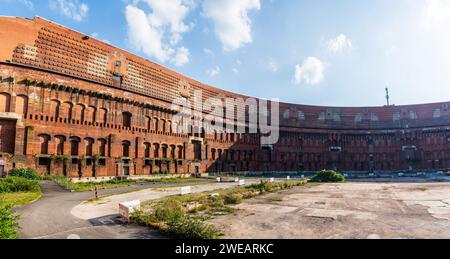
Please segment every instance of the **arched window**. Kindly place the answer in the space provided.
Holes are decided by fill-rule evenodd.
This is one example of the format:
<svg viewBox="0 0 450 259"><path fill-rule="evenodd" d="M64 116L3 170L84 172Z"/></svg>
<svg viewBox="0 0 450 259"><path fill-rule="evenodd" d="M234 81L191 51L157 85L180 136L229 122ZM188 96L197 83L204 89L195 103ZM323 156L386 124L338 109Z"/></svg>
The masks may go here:
<svg viewBox="0 0 450 259"><path fill-rule="evenodd" d="M211 149L211 158L212 160L216 160L216 149Z"/></svg>
<svg viewBox="0 0 450 259"><path fill-rule="evenodd" d="M171 145L170 148L170 157L171 159L175 159L176 157L176 147L175 145Z"/></svg>
<svg viewBox="0 0 450 259"><path fill-rule="evenodd" d="M72 137L70 140L71 148L71 156L78 156L79 154L79 144L81 141L82 140L76 137Z"/></svg>
<svg viewBox="0 0 450 259"><path fill-rule="evenodd" d="M100 108L98 111L98 116L97 121L98 123L102 123L104 124L108 123L108 110L107 110L104 108Z"/></svg>
<svg viewBox="0 0 450 259"><path fill-rule="evenodd" d="M160 119L156 118L154 120L154 129L158 134L159 130L159 120Z"/></svg>
<svg viewBox="0 0 450 259"><path fill-rule="evenodd" d="M102 157L106 157L106 147L107 141L104 139L99 139L98 142L98 154Z"/></svg>
<svg viewBox="0 0 450 259"><path fill-rule="evenodd" d="M10 112L10 95L7 93L0 93L0 112Z"/></svg>
<svg viewBox="0 0 450 259"><path fill-rule="evenodd" d="M57 136L55 137L56 143L56 154L59 155L64 155L64 146L66 139L64 136Z"/></svg>
<svg viewBox="0 0 450 259"><path fill-rule="evenodd" d="M54 118L56 121L59 117L60 113L60 109L61 103L57 100L51 100L50 103L50 116Z"/></svg>
<svg viewBox="0 0 450 259"><path fill-rule="evenodd" d="M132 120L132 114L129 112L123 112L122 117L123 115L123 127L126 128L131 128Z"/></svg>
<svg viewBox="0 0 450 259"><path fill-rule="evenodd" d="M162 158L168 158L168 146L164 144L162 146Z"/></svg>
<svg viewBox="0 0 450 259"><path fill-rule="evenodd" d="M90 106L87 109L86 116L85 120L90 123L94 124L97 120L96 115L96 111L97 111L96 107Z"/></svg>
<svg viewBox="0 0 450 259"><path fill-rule="evenodd" d="M152 122L152 119L148 116L146 116L145 121L145 127L147 131L151 131L152 125L151 126Z"/></svg>
<svg viewBox="0 0 450 259"><path fill-rule="evenodd" d="M178 159L183 159L183 146L178 146Z"/></svg>
<svg viewBox="0 0 450 259"><path fill-rule="evenodd" d="M22 115L26 115L28 112L28 97L26 96L20 95L16 97L16 99L15 112Z"/></svg>
<svg viewBox="0 0 450 259"><path fill-rule="evenodd" d="M130 155L130 150L131 142L127 141L123 141L122 143L123 153L123 157L129 157Z"/></svg>
<svg viewBox="0 0 450 259"><path fill-rule="evenodd" d="M66 103L63 103L60 110L58 112L58 108L56 108L60 106L55 106L55 115L61 116L60 117L64 120L71 120L72 118L72 116L73 104L69 102L64 102Z"/></svg>
<svg viewBox="0 0 450 259"><path fill-rule="evenodd" d="M84 122L85 118L85 106L82 104L77 104L75 108L74 117L73 119L77 121L75 122L78 123L82 124Z"/></svg>
<svg viewBox="0 0 450 259"><path fill-rule="evenodd" d="M48 155L49 153L49 146L50 136L48 135L39 135L40 140L41 152L39 152L43 155Z"/></svg>
<svg viewBox="0 0 450 259"><path fill-rule="evenodd" d="M166 126L167 128L166 124L166 120L162 119L161 122L161 127L160 131L164 134L166 133Z"/></svg>
<svg viewBox="0 0 450 259"><path fill-rule="evenodd" d="M160 148L159 144L154 144L154 158L159 158L159 146Z"/></svg>
<svg viewBox="0 0 450 259"><path fill-rule="evenodd" d="M83 141L85 141L85 152L86 156L88 156L92 157L93 155L93 148L94 140L90 138L87 138Z"/></svg>
<svg viewBox="0 0 450 259"><path fill-rule="evenodd" d="M151 146L151 144L149 143L144 143L145 149L145 158L150 158Z"/></svg>

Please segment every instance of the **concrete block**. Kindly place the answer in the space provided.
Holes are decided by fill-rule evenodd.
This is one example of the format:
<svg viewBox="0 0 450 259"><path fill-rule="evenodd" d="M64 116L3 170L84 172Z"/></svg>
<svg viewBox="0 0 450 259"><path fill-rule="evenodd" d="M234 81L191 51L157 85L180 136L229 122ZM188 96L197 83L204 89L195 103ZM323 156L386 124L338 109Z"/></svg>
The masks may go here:
<svg viewBox="0 0 450 259"><path fill-rule="evenodd" d="M140 200L136 200L134 201L127 202L121 203L119 205L119 213L126 221L130 221L131 215L136 211L140 209L141 205L141 201Z"/></svg>

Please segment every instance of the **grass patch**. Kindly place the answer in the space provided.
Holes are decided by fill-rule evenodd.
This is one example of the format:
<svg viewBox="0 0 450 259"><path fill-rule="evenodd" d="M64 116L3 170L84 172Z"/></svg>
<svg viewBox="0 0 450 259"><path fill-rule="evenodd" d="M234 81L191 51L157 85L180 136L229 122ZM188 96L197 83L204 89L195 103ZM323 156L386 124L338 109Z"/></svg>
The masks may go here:
<svg viewBox="0 0 450 259"><path fill-rule="evenodd" d="M6 207L10 207L21 206L29 203L39 199L41 196L41 192L39 191L36 191L32 192L24 192L8 193L4 193L0 194L0 206Z"/></svg>
<svg viewBox="0 0 450 259"><path fill-rule="evenodd" d="M142 205L141 210L134 213L132 217L134 222L143 225L151 227L160 231L172 237L186 239L216 239L221 237L221 231L204 222L212 217L220 215L226 215L236 212L232 205L241 204L243 200L253 198L268 193L273 193L293 188L297 186L304 186L307 182L306 180L298 181L294 181L277 182L271 183L267 182L263 182L245 187L239 187L211 192L198 193L184 196L174 196L168 197L155 201L150 201Z"/></svg>
<svg viewBox="0 0 450 259"><path fill-rule="evenodd" d="M19 171L14 174L22 177L8 177L0 180L0 239L16 239L19 235L19 226L17 222L19 216L11 211L12 207L24 205L38 199L41 195L41 191L37 180L30 180L31 176L26 171Z"/></svg>
<svg viewBox="0 0 450 259"><path fill-rule="evenodd" d="M113 180L101 182L96 182L76 183L72 182L69 178L58 176L46 176L45 180L53 181L62 187L75 192L81 192L94 191L97 186L98 191L99 190L111 189L128 186L136 184L136 181L132 180Z"/></svg>
<svg viewBox="0 0 450 259"><path fill-rule="evenodd" d="M204 181L206 179L198 178L162 178L160 179L149 179L141 180L142 182L155 183L192 183Z"/></svg>
<svg viewBox="0 0 450 259"><path fill-rule="evenodd" d="M69 178L57 176L49 176L44 179L46 180L50 180L55 182L61 186L69 190L76 192L81 192L94 191L96 186L98 190L113 189L137 184L138 182L151 183L190 183L199 182L204 179L190 178L170 178L152 179L132 180L128 180L114 179L109 181L97 182L76 183L72 182Z"/></svg>

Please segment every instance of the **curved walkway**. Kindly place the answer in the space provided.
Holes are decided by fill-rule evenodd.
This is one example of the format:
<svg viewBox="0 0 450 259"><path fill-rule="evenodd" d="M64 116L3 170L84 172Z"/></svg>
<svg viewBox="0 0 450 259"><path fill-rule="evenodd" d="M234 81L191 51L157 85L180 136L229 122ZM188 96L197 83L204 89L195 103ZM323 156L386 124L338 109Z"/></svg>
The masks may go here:
<svg viewBox="0 0 450 259"><path fill-rule="evenodd" d="M42 181L41 186L43 195L40 200L15 209L16 212L21 215L19 222L21 228L20 233L21 238L27 239L40 238L66 238L70 235L78 236L84 239L107 238L134 239L158 237L147 228L130 225L121 225L114 221L114 218L99 219L90 221L78 218L71 214L71 210L78 205L94 197L92 192L74 193L69 192L53 182L49 181ZM99 196L104 196L133 191L137 191L152 188L159 188L169 185L162 183L151 183L153 184L135 185L107 190L99 190ZM170 186L179 185L171 183ZM182 183L181 185L186 185L186 183Z"/></svg>

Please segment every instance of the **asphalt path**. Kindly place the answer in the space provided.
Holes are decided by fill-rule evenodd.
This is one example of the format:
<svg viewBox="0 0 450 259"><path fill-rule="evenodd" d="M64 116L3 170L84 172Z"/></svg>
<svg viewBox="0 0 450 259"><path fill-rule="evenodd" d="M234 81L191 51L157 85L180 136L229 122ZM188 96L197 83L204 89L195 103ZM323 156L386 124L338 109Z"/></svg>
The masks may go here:
<svg viewBox="0 0 450 259"><path fill-rule="evenodd" d="M37 201L15 209L20 216L19 224L20 226L20 238L25 239L64 239L68 238L95 239L140 239L161 238L156 232L144 227L133 225L125 225L121 223L114 217L109 217L92 220L83 220L75 217L70 213L74 207L87 200L94 198L94 192L69 192L57 184L51 181L43 181L40 183L42 191L42 197ZM152 188L160 188L166 186L186 185L186 183L175 184L173 183L144 183L113 189L98 191L99 196L105 196L118 194L126 192L142 190ZM197 183L190 183L190 185L200 184L206 182L199 182Z"/></svg>

